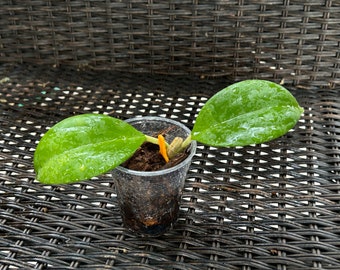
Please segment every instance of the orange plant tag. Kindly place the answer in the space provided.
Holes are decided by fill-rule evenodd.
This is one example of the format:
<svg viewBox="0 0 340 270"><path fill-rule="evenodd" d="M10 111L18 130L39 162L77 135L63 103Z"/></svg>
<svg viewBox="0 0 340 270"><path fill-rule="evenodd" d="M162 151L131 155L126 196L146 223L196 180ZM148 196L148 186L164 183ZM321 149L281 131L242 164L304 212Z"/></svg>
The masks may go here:
<svg viewBox="0 0 340 270"><path fill-rule="evenodd" d="M166 143L165 144L165 139L162 134L158 135L158 140L160 151L160 153L163 157L166 162L169 162L169 158L167 154Z"/></svg>

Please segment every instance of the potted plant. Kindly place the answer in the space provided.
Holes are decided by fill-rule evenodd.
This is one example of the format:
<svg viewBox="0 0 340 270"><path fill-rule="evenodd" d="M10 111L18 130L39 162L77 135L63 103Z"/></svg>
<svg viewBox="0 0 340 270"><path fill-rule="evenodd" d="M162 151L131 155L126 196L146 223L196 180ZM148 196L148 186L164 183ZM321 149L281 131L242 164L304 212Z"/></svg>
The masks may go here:
<svg viewBox="0 0 340 270"><path fill-rule="evenodd" d="M34 166L38 180L45 184L67 184L89 179L114 169L112 173L117 191L118 199L125 226L142 235L158 236L170 228L177 218L180 198L186 174L195 151L197 142L216 147L232 147L263 143L282 136L295 126L303 110L288 90L273 82L262 80L246 80L229 86L212 96L201 109L191 131L180 123L168 119L156 117L137 118L125 121L103 114L84 114L66 118L49 129L39 142L34 155ZM143 170L143 164L159 162L155 170L147 166ZM134 166L141 160L142 167Z"/></svg>

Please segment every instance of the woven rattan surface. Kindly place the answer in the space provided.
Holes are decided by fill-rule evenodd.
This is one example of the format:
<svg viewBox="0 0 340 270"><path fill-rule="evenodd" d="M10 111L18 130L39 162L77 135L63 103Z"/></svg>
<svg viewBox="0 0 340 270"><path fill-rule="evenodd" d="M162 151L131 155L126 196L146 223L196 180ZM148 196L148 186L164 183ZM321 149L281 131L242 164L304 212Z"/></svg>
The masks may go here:
<svg viewBox="0 0 340 270"><path fill-rule="evenodd" d="M32 163L33 152L40 137L51 125L68 116L88 112L109 114L123 119L141 115L157 115L176 119L191 127L198 111L212 94L230 83L222 79L206 80L195 77L136 74L112 72L81 72L70 69L55 69L51 67L7 66L1 67L0 102L1 109L0 166L0 269L244 269L340 269L340 104L339 89L298 89L287 85L306 111L295 128L285 136L266 144L237 148L226 148L218 149L200 145L192 163L186 182L178 224L166 235L153 239L138 238L124 229L116 203L116 197L110 173L78 184L54 186L42 185L36 181Z"/></svg>
<svg viewBox="0 0 340 270"><path fill-rule="evenodd" d="M17 1L0 0L0 62L19 63L23 62L61 66L66 65L99 69L128 70L138 72L155 72L153 73L211 76L228 76L234 80L247 79L249 74L255 74L259 78L279 80L284 79L288 83L318 86L335 86L340 84L339 70L340 46L340 0L273 0L269 1L249 0L212 1L208 0L176 0L168 1L154 0L114 1L101 0L43 1L39 0Z"/></svg>

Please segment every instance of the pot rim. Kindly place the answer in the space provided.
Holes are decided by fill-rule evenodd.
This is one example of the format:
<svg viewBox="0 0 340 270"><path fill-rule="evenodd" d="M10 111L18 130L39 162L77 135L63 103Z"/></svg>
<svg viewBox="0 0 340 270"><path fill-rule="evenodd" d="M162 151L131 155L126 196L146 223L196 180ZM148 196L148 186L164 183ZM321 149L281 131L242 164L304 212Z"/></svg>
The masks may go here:
<svg viewBox="0 0 340 270"><path fill-rule="evenodd" d="M172 167L161 170L155 171L139 171L128 169L124 167L120 166L117 166L114 170L118 169L117 170L134 175L143 176L156 176L165 174L170 173L177 170L191 162L192 158L195 154L196 152L197 142L193 140L190 145L190 152L187 158L180 163ZM142 116L138 117L134 117L126 120L124 121L129 123L133 122L137 122L142 120L157 121L164 121L175 125L183 129L187 134L191 134L191 130L182 123L172 119L158 116Z"/></svg>

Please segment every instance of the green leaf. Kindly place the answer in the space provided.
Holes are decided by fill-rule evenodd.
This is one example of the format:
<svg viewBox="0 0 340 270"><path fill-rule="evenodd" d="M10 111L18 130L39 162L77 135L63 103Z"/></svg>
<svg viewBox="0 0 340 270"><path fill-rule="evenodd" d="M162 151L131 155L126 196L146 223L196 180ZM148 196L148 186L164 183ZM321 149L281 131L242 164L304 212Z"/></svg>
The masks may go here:
<svg viewBox="0 0 340 270"><path fill-rule="evenodd" d="M87 179L106 172L119 165L133 155L133 154L145 140L145 135L137 130L127 123L121 120L108 116L97 114L84 114L67 118L53 126L43 137L40 141L36 149L34 156L34 167L39 181L46 184L62 184L71 183Z"/></svg>
<svg viewBox="0 0 340 270"><path fill-rule="evenodd" d="M299 119L303 110L290 92L283 87L275 83L263 80L246 80L232 85L222 90L209 99L200 112L197 118L191 135L193 139L208 145L220 147L241 146L266 142L279 137L283 135L293 128Z"/></svg>

